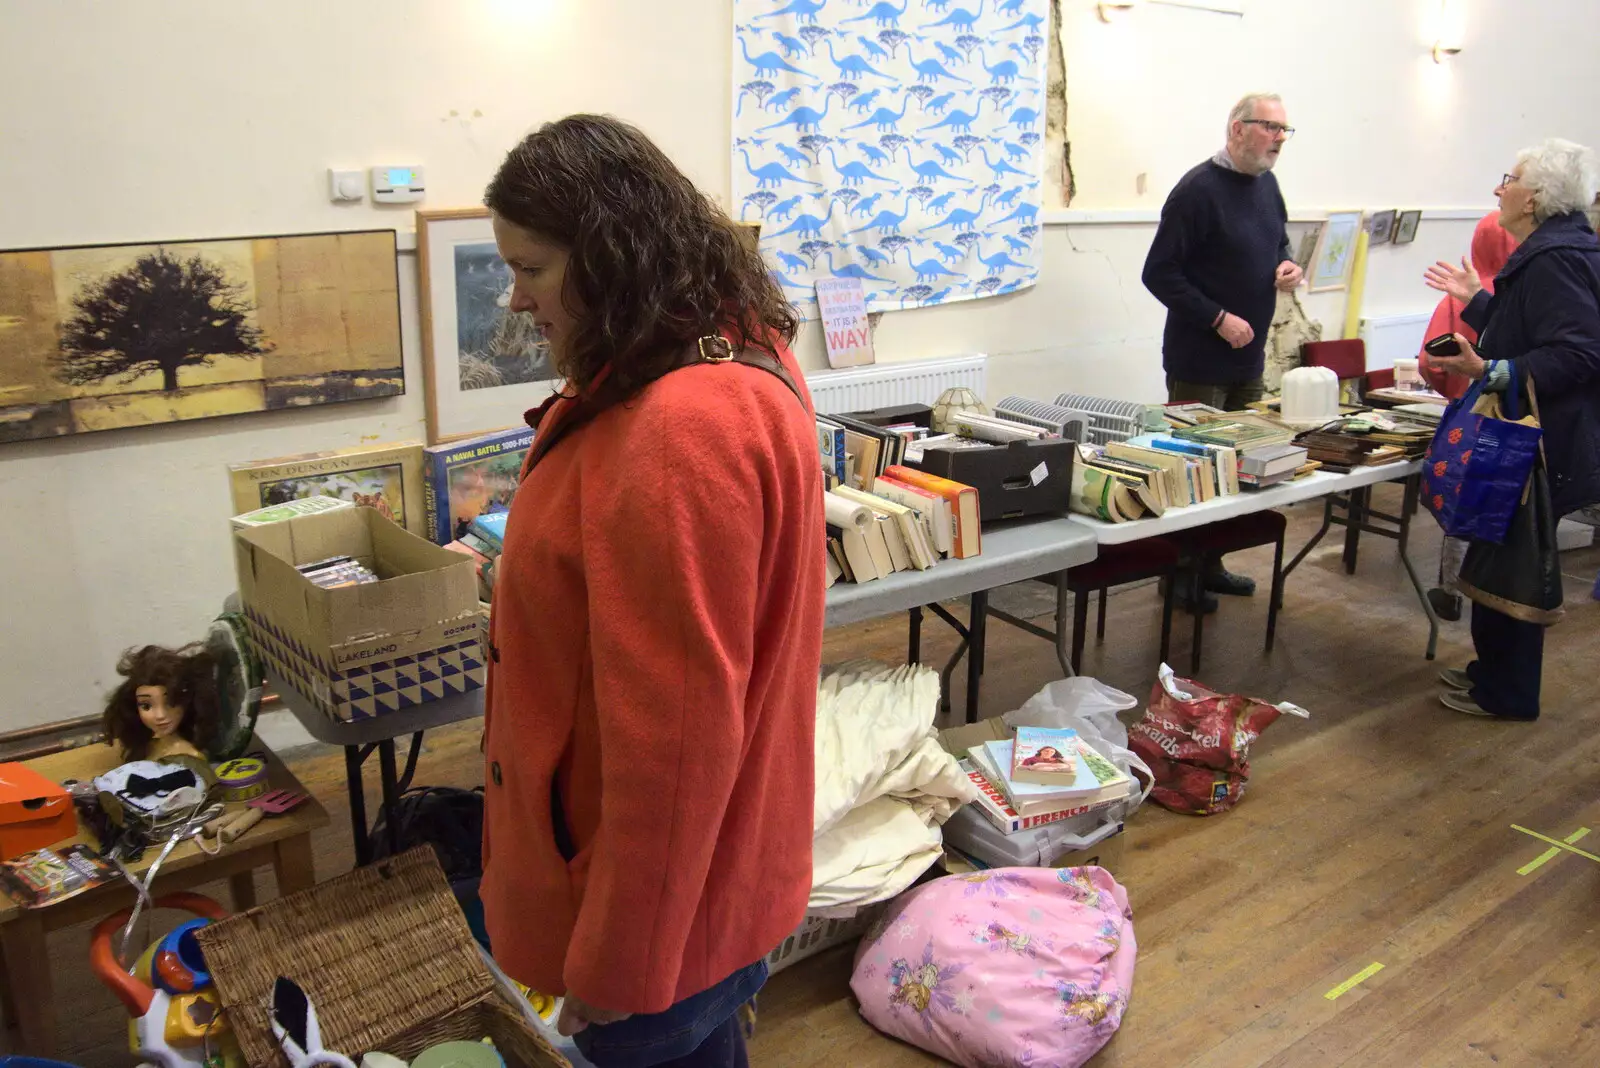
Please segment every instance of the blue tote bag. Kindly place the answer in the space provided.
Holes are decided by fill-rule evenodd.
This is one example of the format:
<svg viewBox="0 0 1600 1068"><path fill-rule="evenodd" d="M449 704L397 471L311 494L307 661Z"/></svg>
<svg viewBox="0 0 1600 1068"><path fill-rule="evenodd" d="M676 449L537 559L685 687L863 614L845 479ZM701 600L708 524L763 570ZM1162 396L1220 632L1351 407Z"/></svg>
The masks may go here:
<svg viewBox="0 0 1600 1068"><path fill-rule="evenodd" d="M1528 484L1543 434L1536 419L1520 420L1522 386L1513 363L1513 383L1504 394L1485 394L1483 378L1473 384L1466 394L1449 405L1429 447L1423 470L1423 501L1448 536L1502 544Z"/></svg>

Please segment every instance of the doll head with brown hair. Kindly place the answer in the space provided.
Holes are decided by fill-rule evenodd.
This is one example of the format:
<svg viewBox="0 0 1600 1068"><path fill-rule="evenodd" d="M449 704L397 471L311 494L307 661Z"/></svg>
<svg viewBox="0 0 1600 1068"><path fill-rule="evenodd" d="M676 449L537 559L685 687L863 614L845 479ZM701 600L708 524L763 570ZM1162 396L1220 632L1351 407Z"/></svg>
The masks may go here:
<svg viewBox="0 0 1600 1068"><path fill-rule="evenodd" d="M103 717L109 743L120 743L126 760L191 756L205 759L205 752L217 737L221 718L215 658L197 643L176 650L152 645L126 651L116 667L124 680L110 696Z"/></svg>

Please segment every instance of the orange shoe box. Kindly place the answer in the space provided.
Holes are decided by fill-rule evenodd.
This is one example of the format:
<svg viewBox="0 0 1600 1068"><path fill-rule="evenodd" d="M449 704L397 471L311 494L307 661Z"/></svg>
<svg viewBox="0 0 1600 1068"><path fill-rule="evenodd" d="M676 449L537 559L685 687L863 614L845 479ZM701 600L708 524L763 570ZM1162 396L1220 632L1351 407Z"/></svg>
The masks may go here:
<svg viewBox="0 0 1600 1068"><path fill-rule="evenodd" d="M77 832L76 813L68 791L62 786L22 763L0 763L0 860L9 860L26 853L51 846L73 838Z"/></svg>

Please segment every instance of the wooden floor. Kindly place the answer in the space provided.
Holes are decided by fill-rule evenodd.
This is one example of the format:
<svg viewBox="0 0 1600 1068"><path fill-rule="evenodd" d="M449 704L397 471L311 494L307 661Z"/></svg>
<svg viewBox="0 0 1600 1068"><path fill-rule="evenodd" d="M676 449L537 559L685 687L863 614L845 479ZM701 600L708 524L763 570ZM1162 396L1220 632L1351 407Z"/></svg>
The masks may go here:
<svg viewBox="0 0 1600 1068"><path fill-rule="evenodd" d="M1129 825L1128 851L1116 875L1129 889L1140 952L1130 1010L1095 1066L1454 1068L1478 1065L1591 1068L1600 1058L1600 863L1568 851L1520 875L1548 846L1511 827L1513 823L1561 840L1586 826L1597 832L1578 846L1600 854L1600 604L1589 600L1600 548L1565 554L1569 616L1547 634L1543 718L1533 725L1486 722L1450 712L1437 702L1436 668L1463 665L1471 653L1466 623L1445 626L1437 663L1424 661L1425 625L1390 541L1367 538L1355 576L1345 576L1335 547L1316 550L1290 580L1275 653L1262 656L1265 598L1229 599L1209 622L1202 681L1214 688L1294 701L1312 711L1310 723L1284 717L1255 744L1249 793L1238 810L1208 819L1177 816L1147 805ZM857 1015L848 990L850 954L826 952L775 977L764 994L751 1061L762 1068L890 1068L941 1063L872 1031ZM126 1064L124 1020L111 997L85 976L85 934L69 931L52 940L67 1058L91 1066ZM1089 649L1085 671L1144 700L1154 677L1159 602L1148 587L1112 597L1107 644ZM982 705L985 715L1011 710L1057 674L1048 644L992 622ZM476 725L431 734L417 781L465 786L480 781ZM829 632L826 657L903 658L903 622L881 621ZM291 763L336 815L342 813L343 763L335 752L310 750ZM350 866L349 830L338 818L316 844L320 875ZM1438 537L1424 517L1413 556L1431 571ZM923 648L930 663L949 653L955 640L929 623ZM1292 508L1291 545L1305 540L1319 512ZM1271 558L1257 551L1230 560L1232 568L1261 577ZM1333 1001L1324 994L1374 963L1383 969ZM1187 667L1187 637L1177 636L1173 666Z"/></svg>

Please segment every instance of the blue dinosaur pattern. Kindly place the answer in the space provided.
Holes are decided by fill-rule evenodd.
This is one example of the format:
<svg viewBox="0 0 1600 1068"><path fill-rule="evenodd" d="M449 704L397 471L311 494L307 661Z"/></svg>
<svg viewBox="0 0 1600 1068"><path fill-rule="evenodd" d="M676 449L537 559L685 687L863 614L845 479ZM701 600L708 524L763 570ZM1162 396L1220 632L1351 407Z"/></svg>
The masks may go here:
<svg viewBox="0 0 1600 1068"><path fill-rule="evenodd" d="M1047 0L735 0L733 189L736 218L762 222L761 249L774 277L805 318L816 318L815 281L826 276L862 279L871 311L894 310L1009 293L1036 284L1039 270L1045 97L1043 35L1048 19Z"/></svg>

